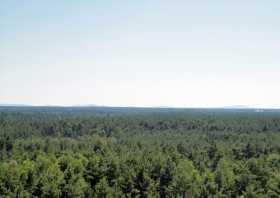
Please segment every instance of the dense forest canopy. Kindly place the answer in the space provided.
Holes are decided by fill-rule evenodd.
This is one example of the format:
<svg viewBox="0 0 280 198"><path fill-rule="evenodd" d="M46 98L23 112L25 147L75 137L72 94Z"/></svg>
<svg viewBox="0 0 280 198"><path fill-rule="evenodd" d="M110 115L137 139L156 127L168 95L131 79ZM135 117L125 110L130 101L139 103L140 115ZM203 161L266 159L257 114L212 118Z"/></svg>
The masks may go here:
<svg viewBox="0 0 280 198"><path fill-rule="evenodd" d="M246 198L263 197L280 198L280 112L276 110L269 110L259 111L252 109L246 110L208 109L178 109L116 108L94 107L61 108L57 107L0 107L0 197L99 197L159 197L166 198L170 197L195 198L220 197L242 197Z"/></svg>

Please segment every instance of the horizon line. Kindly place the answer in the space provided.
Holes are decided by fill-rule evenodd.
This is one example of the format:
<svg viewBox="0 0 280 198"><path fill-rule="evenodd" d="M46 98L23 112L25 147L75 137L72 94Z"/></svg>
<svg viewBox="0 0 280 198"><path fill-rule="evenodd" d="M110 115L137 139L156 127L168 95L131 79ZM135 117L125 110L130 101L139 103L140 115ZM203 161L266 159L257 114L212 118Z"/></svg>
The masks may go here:
<svg viewBox="0 0 280 198"><path fill-rule="evenodd" d="M123 105L107 105L89 104L85 104L69 105L49 104L40 105L38 104L22 104L20 103L16 104L2 103L1 105L0 103L0 107L66 107L64 108L71 107L95 107L122 108L153 108L172 109L280 109L280 107L266 107L242 105L238 105L220 106L172 106L165 105L155 106L151 106Z"/></svg>

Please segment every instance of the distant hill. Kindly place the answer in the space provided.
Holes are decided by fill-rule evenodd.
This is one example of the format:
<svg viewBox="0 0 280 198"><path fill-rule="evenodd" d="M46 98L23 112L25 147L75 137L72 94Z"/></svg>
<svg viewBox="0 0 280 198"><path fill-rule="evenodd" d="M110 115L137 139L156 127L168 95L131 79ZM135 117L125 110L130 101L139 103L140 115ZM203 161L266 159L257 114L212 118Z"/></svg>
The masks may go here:
<svg viewBox="0 0 280 198"><path fill-rule="evenodd" d="M234 112L247 113L252 113L258 112L256 113L264 112L268 113L269 112L280 113L280 109L270 109L252 108L245 106L235 106L220 108L183 108L161 107L122 107L117 107L95 106L67 106L69 107L63 106L41 106L19 105L10 105L4 104L6 105L0 105L0 112L56 112L85 113L89 113L93 112L98 113L115 113L119 114L124 113L166 113L179 112L184 113L195 112L200 113L198 112L211 113L223 113L221 112L228 113Z"/></svg>
<svg viewBox="0 0 280 198"><path fill-rule="evenodd" d="M234 106L229 106L221 107L224 109L252 109L254 108L249 106L243 105L232 105Z"/></svg>
<svg viewBox="0 0 280 198"><path fill-rule="evenodd" d="M0 104L0 107L32 107L32 105L22 104Z"/></svg>

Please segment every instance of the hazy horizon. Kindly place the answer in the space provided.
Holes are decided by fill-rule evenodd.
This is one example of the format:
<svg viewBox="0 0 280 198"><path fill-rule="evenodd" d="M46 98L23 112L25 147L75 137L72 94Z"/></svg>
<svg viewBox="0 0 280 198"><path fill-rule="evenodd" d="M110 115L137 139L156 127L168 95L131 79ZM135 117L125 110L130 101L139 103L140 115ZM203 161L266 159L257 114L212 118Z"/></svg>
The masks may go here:
<svg viewBox="0 0 280 198"><path fill-rule="evenodd" d="M280 83L280 61L279 57L280 45L280 2L275 0L267 1L234 1L228 2L215 0L211 1L185 1L181 0L169 1L89 1L38 1L32 0L27 2L11 0L0 3L0 104L55 105L62 106L83 105L156 107L160 106L177 107L223 107L239 105L260 108L280 108L280 95L278 91Z"/></svg>
<svg viewBox="0 0 280 198"><path fill-rule="evenodd" d="M78 107L76 108L83 107L95 107L114 108L161 108L168 108L173 109L171 108L180 109L227 109L271 109L280 110L280 108L276 107L264 107L254 106L240 105L220 106L192 106L194 107L186 106L139 106L135 106L117 105L119 106L111 105L105 105L85 104L81 104L65 105L45 104L38 105L34 104L19 104L21 103L14 104L4 103L0 103L0 107L61 107L65 108L70 107Z"/></svg>

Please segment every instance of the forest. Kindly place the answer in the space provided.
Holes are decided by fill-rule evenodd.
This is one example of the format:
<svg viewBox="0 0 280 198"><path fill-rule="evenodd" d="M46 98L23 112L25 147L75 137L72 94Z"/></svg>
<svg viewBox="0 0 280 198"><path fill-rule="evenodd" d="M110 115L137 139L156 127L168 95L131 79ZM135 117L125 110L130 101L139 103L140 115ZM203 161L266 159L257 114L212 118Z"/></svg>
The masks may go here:
<svg viewBox="0 0 280 198"><path fill-rule="evenodd" d="M231 110L189 109L93 108L62 108L48 107L40 108L24 107L20 108L12 107L0 108L0 198L35 198L39 197L52 198L80 198L84 197L103 198L119 197L124 198L172 198L233 198L237 197L246 198L280 198L280 112L276 111Z"/></svg>

